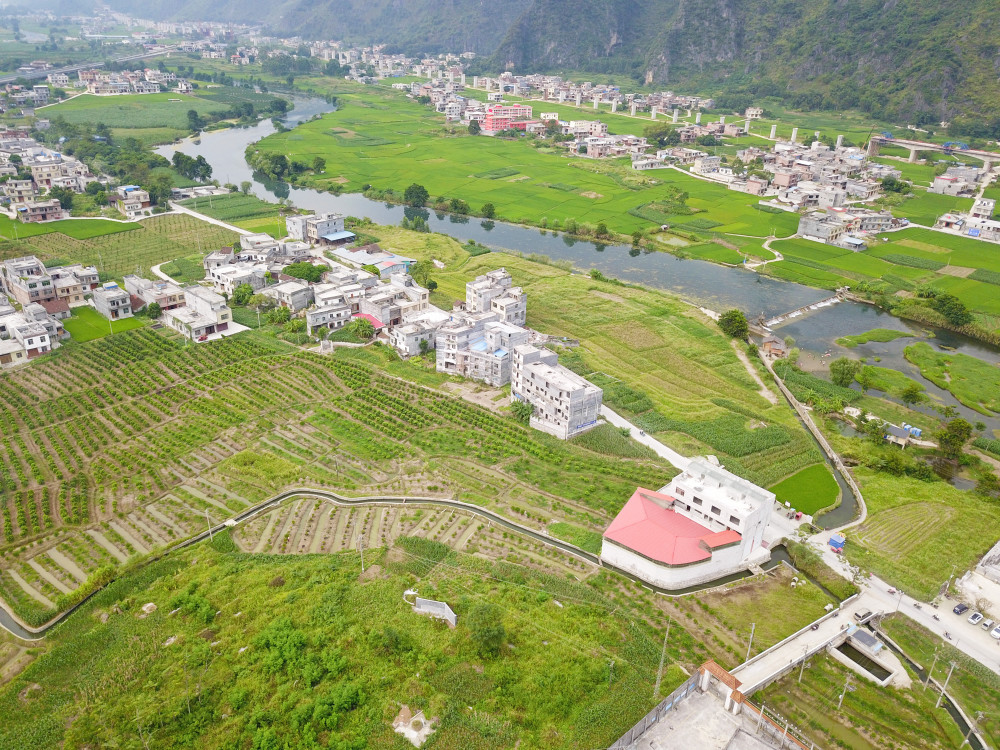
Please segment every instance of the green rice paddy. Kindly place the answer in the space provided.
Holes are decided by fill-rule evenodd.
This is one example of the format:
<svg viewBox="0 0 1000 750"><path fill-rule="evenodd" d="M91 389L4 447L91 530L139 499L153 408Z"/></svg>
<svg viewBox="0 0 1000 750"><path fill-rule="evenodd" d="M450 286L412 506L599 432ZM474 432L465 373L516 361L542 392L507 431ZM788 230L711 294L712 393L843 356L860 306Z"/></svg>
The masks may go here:
<svg viewBox="0 0 1000 750"><path fill-rule="evenodd" d="M791 507L808 514L814 514L818 511L836 504L840 493L839 486L825 463L820 463L807 467L769 488L774 493L779 503L790 502Z"/></svg>

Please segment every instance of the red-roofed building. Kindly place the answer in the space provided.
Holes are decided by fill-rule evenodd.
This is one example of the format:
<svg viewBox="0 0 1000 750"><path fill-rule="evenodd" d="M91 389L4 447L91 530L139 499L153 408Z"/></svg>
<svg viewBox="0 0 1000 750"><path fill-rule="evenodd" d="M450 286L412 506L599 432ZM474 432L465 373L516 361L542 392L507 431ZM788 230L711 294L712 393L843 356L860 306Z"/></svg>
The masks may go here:
<svg viewBox="0 0 1000 750"><path fill-rule="evenodd" d="M727 472L721 467L696 460L668 486L658 492L638 487L604 533L601 556L603 562L621 569L655 585L670 589L677 589L733 573L769 559L770 554L763 542L763 532L767 525L774 500L774 496Z"/></svg>
<svg viewBox="0 0 1000 750"><path fill-rule="evenodd" d="M384 323L372 315L365 313L358 313L352 316L354 319L364 319L371 323L375 329L377 331L385 327Z"/></svg>

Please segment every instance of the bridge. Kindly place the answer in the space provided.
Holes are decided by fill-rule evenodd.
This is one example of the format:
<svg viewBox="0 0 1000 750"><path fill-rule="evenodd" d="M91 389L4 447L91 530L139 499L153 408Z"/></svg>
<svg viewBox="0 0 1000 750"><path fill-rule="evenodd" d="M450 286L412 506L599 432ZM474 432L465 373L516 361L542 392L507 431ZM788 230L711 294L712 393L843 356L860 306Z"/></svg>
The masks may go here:
<svg viewBox="0 0 1000 750"><path fill-rule="evenodd" d="M917 161L917 153L921 151L935 151L941 153L953 153L957 151L964 155L968 155L983 161L985 170L989 170L994 163L1000 162L1000 153L991 152L978 149L957 149L953 146L906 139L893 138L887 134L874 134L869 140L867 154L870 157L878 155L882 146L887 145L897 146L910 150L908 162L913 163Z"/></svg>
<svg viewBox="0 0 1000 750"><path fill-rule="evenodd" d="M808 304L789 312L778 315L766 320L763 314L758 317L757 325L763 329L768 330L792 318L798 317L808 312L830 306L846 299L848 288L844 287L836 290L836 294L817 302Z"/></svg>

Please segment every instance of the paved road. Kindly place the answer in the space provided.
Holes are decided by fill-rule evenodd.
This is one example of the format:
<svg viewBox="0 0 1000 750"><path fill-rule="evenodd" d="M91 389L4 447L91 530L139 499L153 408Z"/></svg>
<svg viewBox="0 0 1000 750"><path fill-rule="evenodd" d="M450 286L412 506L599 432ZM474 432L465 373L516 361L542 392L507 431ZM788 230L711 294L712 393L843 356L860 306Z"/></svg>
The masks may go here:
<svg viewBox="0 0 1000 750"><path fill-rule="evenodd" d="M1000 675L1000 643L980 627L971 625L967 620L968 614L960 617L951 612L957 601L945 599L937 610L928 602L921 602L908 595L890 594L889 590L892 586L873 575L861 584L862 595L856 606L852 604L852 612L863 607L889 614L899 612L922 626ZM827 531L810 538L809 543L821 554L824 561L830 568L845 578L849 579L853 576L848 561L831 551L827 543L831 532ZM950 639L945 638L946 632L950 635ZM935 621L934 614L941 618Z"/></svg>
<svg viewBox="0 0 1000 750"><path fill-rule="evenodd" d="M185 207L176 202L170 201L171 210L190 215L208 223L224 228L242 235L247 235L252 233L250 231L208 216Z"/></svg>
<svg viewBox="0 0 1000 750"><path fill-rule="evenodd" d="M686 470L692 459L681 455L650 436L606 406L602 405L600 413L610 424L620 428L624 427L631 429L631 437L638 442L650 448L660 456L682 471Z"/></svg>

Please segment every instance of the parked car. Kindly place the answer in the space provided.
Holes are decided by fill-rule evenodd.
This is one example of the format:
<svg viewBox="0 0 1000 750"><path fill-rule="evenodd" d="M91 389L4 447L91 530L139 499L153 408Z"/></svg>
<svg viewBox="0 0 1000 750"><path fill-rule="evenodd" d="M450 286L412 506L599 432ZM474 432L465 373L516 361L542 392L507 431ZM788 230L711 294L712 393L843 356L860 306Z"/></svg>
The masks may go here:
<svg viewBox="0 0 1000 750"><path fill-rule="evenodd" d="M995 639L1000 640L1000 625L998 625L990 631L990 635Z"/></svg>
<svg viewBox="0 0 1000 750"><path fill-rule="evenodd" d="M854 613L854 618L860 622L866 620L872 616L872 611L867 609L865 610L859 610Z"/></svg>
<svg viewBox="0 0 1000 750"><path fill-rule="evenodd" d="M963 603L960 603L953 608L953 612L958 615L962 615L969 610L969 606Z"/></svg>
<svg viewBox="0 0 1000 750"><path fill-rule="evenodd" d="M986 619L982 621L981 626L984 630L989 631L994 627L996 623L990 619Z"/></svg>
<svg viewBox="0 0 1000 750"><path fill-rule="evenodd" d="M976 611L968 618L968 623L975 625L979 624L984 618L984 617L980 612Z"/></svg>

